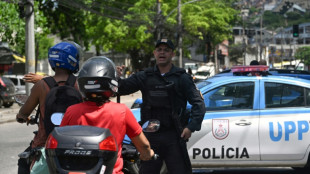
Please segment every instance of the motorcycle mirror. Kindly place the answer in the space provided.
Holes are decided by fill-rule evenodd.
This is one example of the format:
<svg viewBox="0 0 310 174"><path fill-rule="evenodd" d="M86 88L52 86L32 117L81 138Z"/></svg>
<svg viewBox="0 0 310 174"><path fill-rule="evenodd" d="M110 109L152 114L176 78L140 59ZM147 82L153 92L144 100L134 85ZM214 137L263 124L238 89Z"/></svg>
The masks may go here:
<svg viewBox="0 0 310 174"><path fill-rule="evenodd" d="M61 123L62 119L64 115L64 113L53 113L51 116L51 121L54 125L59 126Z"/></svg>
<svg viewBox="0 0 310 174"><path fill-rule="evenodd" d="M146 121L142 126L143 132L155 132L159 130L160 126L160 121L155 119L153 119Z"/></svg>
<svg viewBox="0 0 310 174"><path fill-rule="evenodd" d="M25 103L28 98L29 97L25 94L16 94L14 97L15 102L19 104L20 105L26 104Z"/></svg>

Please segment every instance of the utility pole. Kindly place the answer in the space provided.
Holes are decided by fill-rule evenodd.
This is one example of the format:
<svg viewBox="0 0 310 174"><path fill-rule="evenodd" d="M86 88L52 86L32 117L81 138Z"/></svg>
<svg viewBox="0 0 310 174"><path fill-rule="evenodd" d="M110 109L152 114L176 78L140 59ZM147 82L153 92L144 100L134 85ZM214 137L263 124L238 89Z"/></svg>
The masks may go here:
<svg viewBox="0 0 310 174"><path fill-rule="evenodd" d="M182 3L181 5L181 0L178 0L178 44L179 60L179 67L181 68L183 67L182 58L182 20L181 7Z"/></svg>
<svg viewBox="0 0 310 174"><path fill-rule="evenodd" d="M262 37L262 33L263 31L262 32L263 28L262 30L263 22L264 8L264 4L263 4L261 17L260 18L260 60L262 60L263 45Z"/></svg>
<svg viewBox="0 0 310 174"><path fill-rule="evenodd" d="M26 8L25 24L26 23L25 29L26 35L25 40L26 50L26 63L25 65L26 73L32 72L35 73L35 46L34 27L34 0L26 0L25 6ZM29 95L30 93L31 87L32 89L33 84L29 83L26 83L26 94Z"/></svg>
<svg viewBox="0 0 310 174"><path fill-rule="evenodd" d="M161 27L160 29L161 25L161 0L157 0L157 40L161 39Z"/></svg>

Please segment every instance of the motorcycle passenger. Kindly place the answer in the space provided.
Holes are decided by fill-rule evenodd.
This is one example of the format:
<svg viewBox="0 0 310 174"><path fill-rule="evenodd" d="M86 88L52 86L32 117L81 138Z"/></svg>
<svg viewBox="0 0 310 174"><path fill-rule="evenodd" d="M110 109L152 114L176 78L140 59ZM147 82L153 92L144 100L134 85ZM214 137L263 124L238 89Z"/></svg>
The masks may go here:
<svg viewBox="0 0 310 174"><path fill-rule="evenodd" d="M156 44L153 53L156 60L156 65L143 71L138 72L126 79L119 79L119 95L127 95L133 93L139 90L142 92L142 96L143 102L141 106L141 124L151 119L155 119L159 120L161 125L159 131L154 133L145 133L155 153L159 155L159 159L150 161L141 161L140 173L145 174L159 174L164 161L165 161L169 174L185 174L192 173L191 165L186 146L186 142L191 136L192 132L200 130L204 115L206 109L204 103L201 93L196 87L191 76L183 69L177 67L172 64L172 59L175 55L174 50L174 46L171 40L165 39L159 39ZM187 100L192 106L190 113L186 110ZM119 75L123 67L117 67Z"/></svg>
<svg viewBox="0 0 310 174"><path fill-rule="evenodd" d="M59 85L64 85L71 74L78 72L79 68L79 61L82 57L82 50L80 46L73 42L69 41L67 42L62 42L55 45L49 49L48 56L49 63L51 67L55 72L54 78L56 82L60 82ZM16 116L16 120L20 123L26 123L28 124L30 120L29 116L33 111L37 105L39 105L38 109L40 113L39 121L38 126L38 132L34 137L28 150L39 147L44 147L47 137L46 132L44 126L44 116L46 95L50 90L47 84L44 80L40 80L35 83L31 90L31 93L24 105L20 108L19 112ZM30 173L30 169L36 160L33 160L31 165L23 158L18 159L18 173L23 174ZM74 88L78 89L77 82Z"/></svg>
<svg viewBox="0 0 310 174"><path fill-rule="evenodd" d="M122 150L122 143L126 133L134 144L137 149L140 153L140 160L150 160L154 153L139 124L128 107L126 105L110 101L110 97L114 96L118 89L118 83L116 80L116 69L114 63L108 58L102 56L98 56L90 59L83 64L78 76L78 85L84 99L84 102L70 106L66 111L60 126L73 125L84 125L93 126L110 129L111 133L115 136L118 148L118 154L116 163L113 170L113 174L122 174L123 162L121 154Z"/></svg>

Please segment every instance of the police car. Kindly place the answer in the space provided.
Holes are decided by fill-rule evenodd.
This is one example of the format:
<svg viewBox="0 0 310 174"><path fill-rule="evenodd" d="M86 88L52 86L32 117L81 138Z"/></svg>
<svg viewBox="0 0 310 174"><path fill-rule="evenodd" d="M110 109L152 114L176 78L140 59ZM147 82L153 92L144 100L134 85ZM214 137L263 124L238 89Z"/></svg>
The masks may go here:
<svg viewBox="0 0 310 174"><path fill-rule="evenodd" d="M307 166L310 165L309 159L310 147L310 81L305 79L289 77L267 75L268 66L240 66L232 69L234 76L230 76L212 77L196 85L203 95L207 110L204 117L201 130L193 133L187 145L193 169L194 168L223 167L291 167L298 169L303 169L310 170ZM140 120L140 113L139 109L131 109L138 120Z"/></svg>

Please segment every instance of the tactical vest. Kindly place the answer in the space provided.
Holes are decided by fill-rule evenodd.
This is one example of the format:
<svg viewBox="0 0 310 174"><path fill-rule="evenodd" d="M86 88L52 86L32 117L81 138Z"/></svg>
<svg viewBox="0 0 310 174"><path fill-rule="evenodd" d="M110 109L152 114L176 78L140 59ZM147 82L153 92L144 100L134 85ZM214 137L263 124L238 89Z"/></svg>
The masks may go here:
<svg viewBox="0 0 310 174"><path fill-rule="evenodd" d="M161 123L161 130L174 129L174 124L172 120L172 113L174 105L175 104L171 102L175 102L174 98L177 94L176 89L176 83L178 82L180 74L177 73L172 75L173 77L168 78L173 80L168 80L166 77L162 76L158 73L154 73L154 68L149 69L145 70L147 77L145 83L145 90L143 99L143 103L141 107L141 119L142 123L150 119L158 119Z"/></svg>

